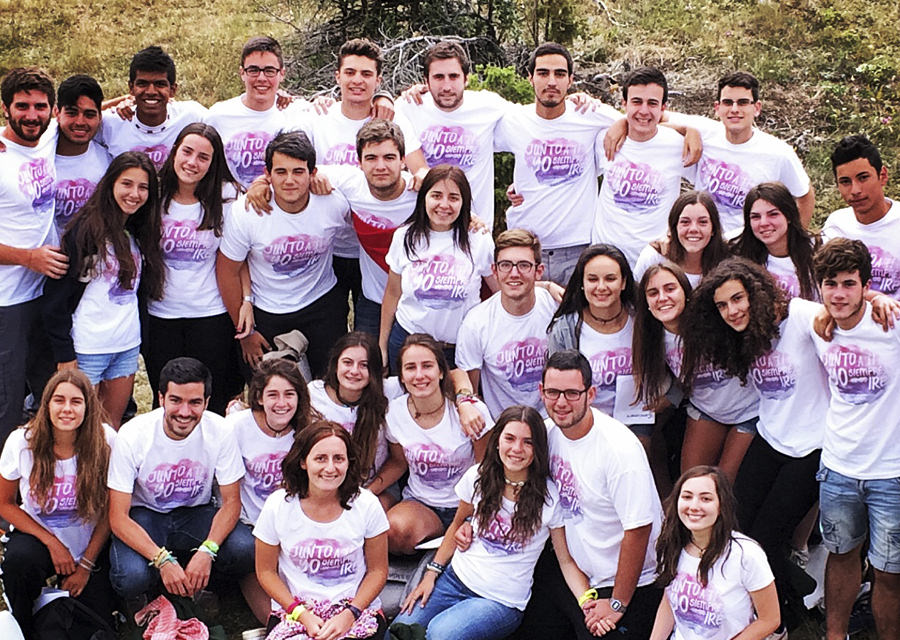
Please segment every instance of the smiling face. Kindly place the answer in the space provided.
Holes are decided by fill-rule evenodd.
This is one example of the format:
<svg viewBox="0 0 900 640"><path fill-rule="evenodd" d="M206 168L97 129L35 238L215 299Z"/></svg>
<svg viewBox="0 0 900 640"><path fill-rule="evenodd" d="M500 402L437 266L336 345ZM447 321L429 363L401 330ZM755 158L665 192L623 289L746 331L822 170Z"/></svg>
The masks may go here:
<svg viewBox="0 0 900 640"><path fill-rule="evenodd" d="M425 206L430 228L435 231L449 231L460 214L463 199L458 185L453 180L445 179L436 182L426 194L425 201Z"/></svg>
<svg viewBox="0 0 900 640"><path fill-rule="evenodd" d="M661 118L666 106L663 101L664 93L663 87L654 83L644 85L633 85L628 87L628 94L625 106L626 117L628 125L628 137L636 141L646 141L655 136Z"/></svg>
<svg viewBox="0 0 900 640"><path fill-rule="evenodd" d="M348 452L344 441L336 436L330 435L318 441L310 450L309 453L301 463L301 467L308 472L310 491L321 493L336 493L346 477L349 466Z"/></svg>
<svg viewBox="0 0 900 640"><path fill-rule="evenodd" d="M771 203L760 198L752 204L749 216L751 230L755 237L766 246L769 254L778 257L784 257L788 255L788 229L789 225L787 219L781 211Z"/></svg>
<svg viewBox="0 0 900 640"><path fill-rule="evenodd" d="M725 282L714 291L714 302L716 307L725 323L736 331L741 332L747 328L750 320L750 301L748 292L740 280L733 279Z"/></svg>
<svg viewBox="0 0 900 640"><path fill-rule="evenodd" d="M554 108L560 106L564 101L573 80L568 70L568 64L566 58L560 54L539 55L535 60L535 66L533 74L529 78L534 90L535 101L545 108Z"/></svg>
<svg viewBox="0 0 900 640"><path fill-rule="evenodd" d="M307 161L295 158L280 152L274 152L272 159L272 169L267 171L272 187L276 204L283 210L290 213L296 213L304 209L308 202L311 179L311 173L308 169Z"/></svg>
<svg viewBox="0 0 900 640"><path fill-rule="evenodd" d="M679 518L686 528L694 534L701 533L709 533L719 516L720 504L714 479L710 476L699 476L686 480L683 484L678 497L678 505L677 509Z"/></svg>
<svg viewBox="0 0 900 640"><path fill-rule="evenodd" d="M366 350L363 346L358 345L345 348L339 356L336 369L336 374L340 389L342 398L350 400L359 396L368 385L370 376L369 369L368 355Z"/></svg>
<svg viewBox="0 0 900 640"><path fill-rule="evenodd" d="M212 161L214 151L211 142L203 136L196 134L188 134L175 151L173 166L176 176L182 185L195 187L206 175Z"/></svg>
<svg viewBox="0 0 900 640"><path fill-rule="evenodd" d="M593 315L607 319L621 311L621 295L625 288L625 281L618 263L609 256L599 255L586 262L583 279L584 294Z"/></svg>
<svg viewBox="0 0 900 640"><path fill-rule="evenodd" d="M744 87L726 87L722 88L719 99L715 104L715 112L725 127L729 140L736 141L746 141L752 134L752 128L756 117L760 116L761 106L760 101L754 101L751 89Z"/></svg>
<svg viewBox="0 0 900 640"><path fill-rule="evenodd" d="M499 455L507 476L515 476L528 469L534 458L531 430L527 423L520 421L510 421L504 426L498 442Z"/></svg>
<svg viewBox="0 0 900 640"><path fill-rule="evenodd" d="M195 382L179 384L170 381L165 392L159 391L159 402L164 411L163 418L164 433L173 440L182 440L190 434L201 420L208 403L203 382Z"/></svg>
<svg viewBox="0 0 900 640"><path fill-rule="evenodd" d="M26 146L35 146L48 127L52 116L52 110L48 96L40 90L16 91L9 106L3 105L3 114L12 133L10 139L19 144Z"/></svg>
<svg viewBox="0 0 900 640"><path fill-rule="evenodd" d="M336 73L336 81L340 88L341 100L354 104L370 104L375 91L381 82L381 77L377 72L377 64L375 60L364 56L354 55L346 55L341 62L341 66Z"/></svg>
<svg viewBox="0 0 900 640"><path fill-rule="evenodd" d="M270 106L274 103L279 86L284 77L284 70L276 55L268 51L255 51L250 53L245 57L240 70L240 76L243 82L247 99L250 104L263 104ZM277 70L271 78L266 72L270 72Z"/></svg>
<svg viewBox="0 0 900 640"><path fill-rule="evenodd" d="M167 112L167 102L173 98L176 92L176 85L169 83L166 71L136 71L134 82L129 82L129 88L135 102L137 116L143 122L151 126L162 123L165 119Z"/></svg>
<svg viewBox="0 0 900 640"><path fill-rule="evenodd" d="M700 203L693 203L685 206L678 218L676 230L679 242L687 253L700 253L706 248L710 241L713 233L713 226L711 217L705 206Z"/></svg>
<svg viewBox="0 0 900 640"><path fill-rule="evenodd" d="M673 273L665 269L659 269L649 278L645 291L645 296L651 315L671 331L677 327L677 320L683 312L686 304L686 296L683 288Z"/></svg>
<svg viewBox="0 0 900 640"><path fill-rule="evenodd" d="M115 180L113 186L113 197L122 212L127 216L134 214L145 204L149 196L149 177L146 171L139 167L131 167L124 170Z"/></svg>
<svg viewBox="0 0 900 640"><path fill-rule="evenodd" d="M510 300L523 300L533 295L536 281L540 279L543 274L543 264L535 264L534 251L528 247L506 247L498 252L496 261L492 266L492 270L497 280L503 297ZM508 271L498 268L497 263L512 262L512 268ZM526 263L533 265L523 271L519 269L517 265Z"/></svg>
<svg viewBox="0 0 900 640"><path fill-rule="evenodd" d="M49 402L48 409L50 421L53 426L54 431L63 432L68 432L77 430L83 422L86 410L86 401L83 393L78 387L69 382L60 382L54 390Z"/></svg>
<svg viewBox="0 0 900 640"><path fill-rule="evenodd" d="M74 145L86 145L96 134L101 124L101 118L100 111L95 102L89 97L81 94L73 105L61 107L57 116L60 135Z"/></svg>
<svg viewBox="0 0 900 640"><path fill-rule="evenodd" d="M421 345L412 345L403 351L401 362L401 380L411 397L423 399L435 398L441 394L440 386L443 376L434 353L429 349Z"/></svg>
<svg viewBox="0 0 900 640"><path fill-rule="evenodd" d="M296 413L298 402L297 391L289 381L282 377L277 375L270 378L260 395L259 402L263 409L268 426L275 431L280 431L288 425Z"/></svg>
<svg viewBox="0 0 900 640"><path fill-rule="evenodd" d="M586 416L595 397L595 388L589 384L586 389L581 372L573 369L563 370L548 368L545 372L540 388L544 404L549 416L557 426L564 430L578 426ZM565 393L560 393L556 399L550 399L544 390L550 390L562 392L569 391L576 391L581 392L575 400L566 399Z"/></svg>
<svg viewBox="0 0 900 640"><path fill-rule="evenodd" d="M832 277L826 277L821 281L820 290L823 304L838 326L843 329L849 329L855 326L861 319L865 311L865 296L869 288L869 283L862 283L858 269L851 272L845 271L839 272Z"/></svg>

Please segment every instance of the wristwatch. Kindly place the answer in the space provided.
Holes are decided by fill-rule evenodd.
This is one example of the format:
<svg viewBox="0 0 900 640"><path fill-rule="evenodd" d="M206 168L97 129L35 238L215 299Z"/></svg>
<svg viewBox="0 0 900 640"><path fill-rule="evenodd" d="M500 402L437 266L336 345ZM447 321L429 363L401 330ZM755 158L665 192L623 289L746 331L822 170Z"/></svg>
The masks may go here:
<svg viewBox="0 0 900 640"><path fill-rule="evenodd" d="M610 608L615 612L624 614L627 608L627 606L619 600L611 597L609 601Z"/></svg>

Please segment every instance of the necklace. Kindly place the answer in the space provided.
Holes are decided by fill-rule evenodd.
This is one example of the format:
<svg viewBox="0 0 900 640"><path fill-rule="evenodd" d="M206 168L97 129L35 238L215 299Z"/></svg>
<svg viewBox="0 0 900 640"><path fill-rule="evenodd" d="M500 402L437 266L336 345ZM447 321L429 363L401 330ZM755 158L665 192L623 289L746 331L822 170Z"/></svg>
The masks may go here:
<svg viewBox="0 0 900 640"><path fill-rule="evenodd" d="M413 400L411 396L407 399L412 408L414 413L414 419L418 420L420 417L432 415L443 409L445 400L443 396L441 397L441 401L439 405L435 409L428 411L421 411L417 408L414 400Z"/></svg>
<svg viewBox="0 0 900 640"><path fill-rule="evenodd" d="M268 422L267 418L264 418L266 428L270 430L274 435L276 437L280 436L283 433L288 429L292 427L292 426L289 422L286 426L279 430L277 430L271 426Z"/></svg>
<svg viewBox="0 0 900 640"><path fill-rule="evenodd" d="M705 552L708 548L708 545L706 548L702 548L698 545L692 540L691 540L690 544L694 546L697 551L699 552L701 557L702 557Z"/></svg>
<svg viewBox="0 0 900 640"><path fill-rule="evenodd" d="M517 491L523 487L526 481L513 481L505 477L504 476L505 484L512 487Z"/></svg>
<svg viewBox="0 0 900 640"><path fill-rule="evenodd" d="M358 405L361 399L361 397L355 401L351 402L343 399L340 393L340 388L338 387L335 391L335 395L338 401L345 406L350 407L354 407Z"/></svg>
<svg viewBox="0 0 900 640"><path fill-rule="evenodd" d="M617 321L622 315L625 311L624 305L620 305L620 310L611 318L607 319L601 318L593 314L588 305L585 309L593 320L602 324L608 324Z"/></svg>

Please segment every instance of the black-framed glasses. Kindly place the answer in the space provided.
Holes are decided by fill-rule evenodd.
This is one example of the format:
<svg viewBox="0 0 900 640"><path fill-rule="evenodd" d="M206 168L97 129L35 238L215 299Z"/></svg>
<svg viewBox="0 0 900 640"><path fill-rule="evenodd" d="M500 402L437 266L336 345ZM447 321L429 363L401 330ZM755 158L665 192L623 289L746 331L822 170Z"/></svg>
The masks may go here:
<svg viewBox="0 0 900 640"><path fill-rule="evenodd" d="M281 71L281 67L270 66L260 67L253 65L254 66L243 67L243 71L248 75L252 77L256 77L261 73L270 78L274 77Z"/></svg>
<svg viewBox="0 0 900 640"><path fill-rule="evenodd" d="M508 260L499 260L495 264L499 272L504 273L510 273L514 265L521 274L530 274L536 266L535 263L528 261L519 261L515 262Z"/></svg>
<svg viewBox="0 0 900 640"><path fill-rule="evenodd" d="M740 107L746 107L751 105L755 103L755 100L746 98L735 100L728 98L724 98L719 101L721 105L725 106L730 108L736 104Z"/></svg>
<svg viewBox="0 0 900 640"><path fill-rule="evenodd" d="M562 395L569 401L575 401L577 400L588 391L588 388L584 389L567 389L563 390L552 388L543 388L542 393L548 400L555 401Z"/></svg>

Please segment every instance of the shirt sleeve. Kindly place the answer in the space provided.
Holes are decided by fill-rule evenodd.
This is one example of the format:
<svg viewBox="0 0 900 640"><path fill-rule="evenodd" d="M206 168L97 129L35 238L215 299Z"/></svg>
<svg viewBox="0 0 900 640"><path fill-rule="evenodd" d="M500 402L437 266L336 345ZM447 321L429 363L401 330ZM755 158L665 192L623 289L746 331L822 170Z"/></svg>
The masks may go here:
<svg viewBox="0 0 900 640"><path fill-rule="evenodd" d="M480 305L470 310L466 315L460 327L457 337L455 358L457 366L464 371L480 370L483 364L483 348L481 344L481 332L482 324L477 321L476 317L480 308Z"/></svg>
<svg viewBox="0 0 900 640"><path fill-rule="evenodd" d="M752 540L744 539L733 543L739 545L742 552L741 573L742 585L750 592L758 591L773 583L774 577L765 554L761 547Z"/></svg>
<svg viewBox="0 0 900 640"><path fill-rule="evenodd" d="M652 523L656 506L651 492L655 492L655 485L641 443L634 437L634 443L621 448L612 458L614 468L608 483L614 508L625 530L635 529Z"/></svg>
<svg viewBox="0 0 900 640"><path fill-rule="evenodd" d="M135 481L137 479L138 471L131 445L127 438L120 434L114 443L110 454L107 483L107 488L129 494L133 494Z"/></svg>
<svg viewBox="0 0 900 640"><path fill-rule="evenodd" d="M253 528L253 535L262 542L274 546L281 544L275 526L278 508L283 501L285 496L284 490L276 490L266 499L258 517L257 521Z"/></svg>
<svg viewBox="0 0 900 640"><path fill-rule="evenodd" d="M395 113L393 122L399 126L404 137L404 143L406 155L413 153L421 149L421 143L416 131L412 124L402 113Z"/></svg>
<svg viewBox="0 0 900 640"><path fill-rule="evenodd" d="M404 238L408 227L404 226L399 228L394 232L389 249L385 258L387 264L394 273L401 274L405 266L407 260L403 245Z"/></svg>
<svg viewBox="0 0 900 640"><path fill-rule="evenodd" d="M225 257L236 262L241 262L245 260L251 249L251 243L244 226L247 213L244 209L245 198L241 197L232 204L229 215L225 217L224 227L219 250Z"/></svg>
<svg viewBox="0 0 900 640"><path fill-rule="evenodd" d="M794 149L786 143L782 143L785 151L782 157L782 164L779 179L788 189L795 198L801 197L807 194L810 189L810 180L808 175Z"/></svg>
<svg viewBox="0 0 900 640"><path fill-rule="evenodd" d="M0 476L9 481L18 481L21 477L21 469L19 468L21 452L26 445L26 441L24 435L24 429L17 429L10 434L5 443L0 458Z"/></svg>
<svg viewBox="0 0 900 640"><path fill-rule="evenodd" d="M361 489L361 493L359 498L365 511L365 528L364 539L372 538L381 534L389 530L389 523L385 512L377 498L366 489Z"/></svg>
<svg viewBox="0 0 900 640"><path fill-rule="evenodd" d="M220 485L227 485L238 481L245 475L245 468L237 444L235 433L221 425L216 431L219 442L219 449L215 473L216 479Z"/></svg>
<svg viewBox="0 0 900 640"><path fill-rule="evenodd" d="M470 504L474 504L474 495L475 481L477 477L478 469L477 464L469 468L460 479L455 486L455 492L459 499Z"/></svg>

